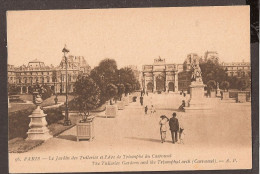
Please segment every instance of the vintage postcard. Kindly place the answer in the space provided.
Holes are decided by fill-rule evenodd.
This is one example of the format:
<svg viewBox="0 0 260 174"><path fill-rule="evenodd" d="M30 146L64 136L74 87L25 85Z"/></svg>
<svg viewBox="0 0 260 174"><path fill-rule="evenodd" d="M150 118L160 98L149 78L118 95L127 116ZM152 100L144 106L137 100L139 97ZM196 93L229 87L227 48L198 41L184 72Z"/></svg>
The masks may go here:
<svg viewBox="0 0 260 174"><path fill-rule="evenodd" d="M8 79L9 167L10 173L88 172L145 171L223 170L252 169L251 87L250 38L250 6L209 6L203 7L132 8L110 9L55 10L7 11Z"/></svg>

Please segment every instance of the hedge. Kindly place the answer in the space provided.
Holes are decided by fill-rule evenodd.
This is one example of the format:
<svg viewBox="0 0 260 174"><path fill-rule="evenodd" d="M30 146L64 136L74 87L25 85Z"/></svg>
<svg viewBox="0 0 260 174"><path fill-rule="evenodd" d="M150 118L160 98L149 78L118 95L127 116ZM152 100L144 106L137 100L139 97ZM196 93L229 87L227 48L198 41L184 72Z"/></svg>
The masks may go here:
<svg viewBox="0 0 260 174"><path fill-rule="evenodd" d="M30 119L29 117L32 113L35 108L29 108L29 109L12 112L8 114L9 128L9 140L14 138L19 137L26 138L27 136L27 132L29 128ZM44 109L44 113L47 114L46 119L48 125L58 122L58 121L63 119L65 117L62 115L62 111L61 108L53 108L51 109Z"/></svg>

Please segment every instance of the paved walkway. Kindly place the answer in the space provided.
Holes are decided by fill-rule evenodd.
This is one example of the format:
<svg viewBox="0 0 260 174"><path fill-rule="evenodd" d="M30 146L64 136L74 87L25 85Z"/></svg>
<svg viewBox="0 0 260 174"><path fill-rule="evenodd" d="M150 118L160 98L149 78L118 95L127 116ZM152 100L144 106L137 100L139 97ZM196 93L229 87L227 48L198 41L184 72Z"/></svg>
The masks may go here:
<svg viewBox="0 0 260 174"><path fill-rule="evenodd" d="M222 101L217 98L215 99L207 98L207 105L213 106L212 110L199 113L189 113L177 112L178 117L185 127L185 135L184 144L172 144L170 133L168 130L166 142L163 145L160 140L159 123L159 116L163 114L169 117L177 108L181 102L182 98L177 95L164 95L168 99L164 101L168 107L172 105L172 110L166 110L160 109L162 105L161 103L163 95L151 95L153 104L158 108L154 115L144 115L144 108L140 105L139 101L130 104L123 110L119 110L117 118L111 118L95 117L95 138L92 142L86 141L76 142L76 126L70 129L58 136L50 139L40 146L26 153L29 155L34 155L40 153L44 154L59 153L73 153L96 154L108 152L112 154L125 153L146 153L164 154L171 153L179 157L195 156L203 158L221 158L223 155L240 158L244 160L250 160L251 156L251 103L234 103L231 101Z"/></svg>
<svg viewBox="0 0 260 174"><path fill-rule="evenodd" d="M138 101L129 104L124 110L119 110L117 118L109 118L95 117L95 140L91 142L85 141L76 142L76 127L66 131L57 137L55 137L47 141L42 145L32 150L31 152L38 152L47 150L51 151L62 150L81 150L81 148L110 148L126 147L132 149L143 147L150 148L157 147L160 143L159 120L159 116L163 114L170 117L176 107L171 110L164 110L154 104L156 108L158 108L156 113L152 115L148 114L144 115L144 109ZM206 146L218 147L238 145L241 146L250 146L250 134L251 130L250 123L250 103L226 103L226 101L220 101L220 99L211 99L207 99L208 104L215 106L211 111L197 114L189 114L181 112L176 112L185 128L185 146ZM170 132L167 132L167 142L165 146L172 146L170 136ZM156 102L157 97L162 97L154 95L153 98ZM170 104L174 104L169 99L168 101ZM99 114L104 116L104 112ZM177 101L175 98L171 100Z"/></svg>

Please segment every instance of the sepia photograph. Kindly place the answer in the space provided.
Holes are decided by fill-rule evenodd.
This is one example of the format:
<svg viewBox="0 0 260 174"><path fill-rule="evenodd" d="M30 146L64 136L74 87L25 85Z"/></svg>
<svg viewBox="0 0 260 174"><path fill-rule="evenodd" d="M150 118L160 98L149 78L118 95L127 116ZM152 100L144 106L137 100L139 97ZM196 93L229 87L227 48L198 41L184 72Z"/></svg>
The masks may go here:
<svg viewBox="0 0 260 174"><path fill-rule="evenodd" d="M169 7L135 8L82 9L7 11L8 95L8 148L10 173L96 172L162 171L225 170L252 169L251 87L250 32L250 6L240 6Z"/></svg>

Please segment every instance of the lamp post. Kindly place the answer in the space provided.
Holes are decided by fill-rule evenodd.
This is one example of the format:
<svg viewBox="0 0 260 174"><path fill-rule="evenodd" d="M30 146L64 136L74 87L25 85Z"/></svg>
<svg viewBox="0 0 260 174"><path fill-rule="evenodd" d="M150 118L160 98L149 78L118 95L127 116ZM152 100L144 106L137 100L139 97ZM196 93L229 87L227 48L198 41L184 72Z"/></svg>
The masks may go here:
<svg viewBox="0 0 260 174"><path fill-rule="evenodd" d="M66 55L66 53L70 52L69 51L66 47L66 45L65 45L62 51L64 54L65 62L66 68L65 66L66 70L65 68L66 76L66 81L65 79L66 83L66 86L65 84L66 90L65 88L66 92L66 96L65 107L65 115L64 126L70 126L71 124L71 122L68 117L69 116L68 113L69 115L68 110L68 83L67 76L68 78L67 69L67 62L68 64L67 60L68 62Z"/></svg>

